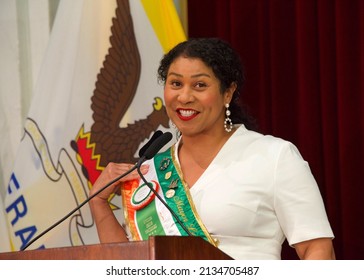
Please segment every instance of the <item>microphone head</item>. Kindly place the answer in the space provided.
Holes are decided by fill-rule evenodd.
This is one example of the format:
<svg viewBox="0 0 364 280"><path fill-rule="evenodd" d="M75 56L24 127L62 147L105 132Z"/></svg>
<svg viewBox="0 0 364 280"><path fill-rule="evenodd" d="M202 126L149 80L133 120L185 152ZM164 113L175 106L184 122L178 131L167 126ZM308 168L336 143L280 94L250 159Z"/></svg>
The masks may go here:
<svg viewBox="0 0 364 280"><path fill-rule="evenodd" d="M157 154L159 150L169 142L172 138L172 133L168 132L165 132L165 133L158 137L157 137L155 141L151 143L149 147L146 150L143 156L146 159L151 159Z"/></svg>
<svg viewBox="0 0 364 280"><path fill-rule="evenodd" d="M145 153L146 151L155 140L163 134L164 133L160 130L155 131L154 133L147 143L140 149L138 153L139 157L142 157Z"/></svg>

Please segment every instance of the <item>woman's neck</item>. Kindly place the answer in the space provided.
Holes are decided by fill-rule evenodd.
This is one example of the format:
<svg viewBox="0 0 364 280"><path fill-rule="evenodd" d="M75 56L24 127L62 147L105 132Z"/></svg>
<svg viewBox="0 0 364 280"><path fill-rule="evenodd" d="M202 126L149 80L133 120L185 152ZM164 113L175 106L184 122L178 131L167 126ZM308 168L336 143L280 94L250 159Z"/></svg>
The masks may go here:
<svg viewBox="0 0 364 280"><path fill-rule="evenodd" d="M190 164L194 163L202 169L206 169L219 152L226 142L234 132L227 133L224 131L223 133L216 135L209 135L187 136L183 135L181 141L179 148L179 157L181 162L189 163Z"/></svg>

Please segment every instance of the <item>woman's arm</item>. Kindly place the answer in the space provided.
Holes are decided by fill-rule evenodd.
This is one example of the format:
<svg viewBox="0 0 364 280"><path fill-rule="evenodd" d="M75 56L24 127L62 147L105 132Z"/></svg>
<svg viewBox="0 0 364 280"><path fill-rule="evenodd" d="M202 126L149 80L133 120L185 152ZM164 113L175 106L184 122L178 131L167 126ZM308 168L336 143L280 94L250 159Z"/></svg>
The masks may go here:
<svg viewBox="0 0 364 280"><path fill-rule="evenodd" d="M335 254L331 238L316 238L318 239L314 239L294 244L294 247L297 253L298 257L302 260L335 260Z"/></svg>
<svg viewBox="0 0 364 280"><path fill-rule="evenodd" d="M137 171L136 170L111 185L96 196L90 200L90 207L96 226L100 242L103 243L120 242L127 241L126 233L116 218L111 208L110 207L108 199L112 193L120 194L120 190L122 182L139 178ZM91 189L89 195L93 195L111 181L115 178L125 173L131 169L134 165L122 163L120 164L113 163L109 163L98 178ZM149 167L144 164L141 168L142 175L147 172Z"/></svg>
<svg viewBox="0 0 364 280"><path fill-rule="evenodd" d="M105 243L120 242L127 241L126 233L122 227L117 220L109 205L108 201L96 197L90 201L90 205L96 226L99 239L101 243Z"/></svg>

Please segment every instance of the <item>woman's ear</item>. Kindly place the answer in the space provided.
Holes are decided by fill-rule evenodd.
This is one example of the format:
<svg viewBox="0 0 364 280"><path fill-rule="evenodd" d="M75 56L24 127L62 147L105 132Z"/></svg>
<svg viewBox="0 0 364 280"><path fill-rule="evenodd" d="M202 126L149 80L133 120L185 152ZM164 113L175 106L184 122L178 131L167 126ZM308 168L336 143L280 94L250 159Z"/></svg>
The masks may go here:
<svg viewBox="0 0 364 280"><path fill-rule="evenodd" d="M236 83L234 82L232 82L230 86L226 89L225 94L225 101L224 103L226 104L231 102L232 98L237 87Z"/></svg>

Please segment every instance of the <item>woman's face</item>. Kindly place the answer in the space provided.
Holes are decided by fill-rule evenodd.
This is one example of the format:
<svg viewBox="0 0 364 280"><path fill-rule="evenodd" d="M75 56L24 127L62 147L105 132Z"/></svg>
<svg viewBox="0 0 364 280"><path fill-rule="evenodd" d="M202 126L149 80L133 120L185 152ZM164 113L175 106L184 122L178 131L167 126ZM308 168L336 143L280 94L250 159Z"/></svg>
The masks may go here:
<svg viewBox="0 0 364 280"><path fill-rule="evenodd" d="M188 136L192 136L198 134L207 134L211 135L224 130L225 104L230 102L232 94L229 89L222 95L220 91L220 82L216 77L211 69L200 59L192 58L179 57L170 65L167 77L164 92L164 98L168 114L171 120L183 135Z"/></svg>

